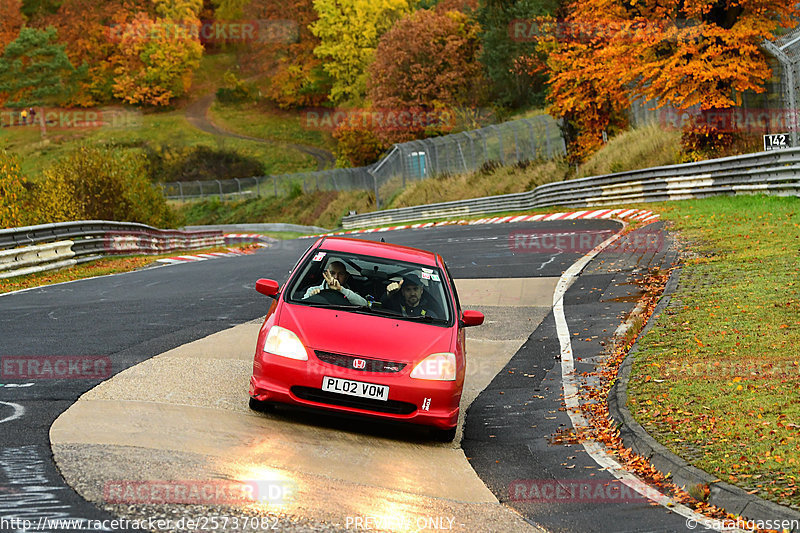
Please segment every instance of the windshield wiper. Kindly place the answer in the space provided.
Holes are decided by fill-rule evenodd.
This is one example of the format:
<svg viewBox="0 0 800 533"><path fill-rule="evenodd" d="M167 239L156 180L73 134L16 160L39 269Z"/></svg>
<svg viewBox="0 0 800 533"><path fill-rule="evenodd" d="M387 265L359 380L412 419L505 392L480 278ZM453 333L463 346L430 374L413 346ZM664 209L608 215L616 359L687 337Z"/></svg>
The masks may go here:
<svg viewBox="0 0 800 533"><path fill-rule="evenodd" d="M420 315L416 316L403 316L403 318L420 321L425 321L432 322L430 321L446 322L446 320L428 315Z"/></svg>
<svg viewBox="0 0 800 533"><path fill-rule="evenodd" d="M374 313L382 316L397 317L401 317L403 316L400 312L389 309L379 308L381 307L371 307L370 310Z"/></svg>
<svg viewBox="0 0 800 533"><path fill-rule="evenodd" d="M335 304L312 302L308 302L303 300L299 300L295 302L305 305L320 308L334 309L341 310L360 310L364 309L368 310L370 308L367 306L352 304L349 305L345 304Z"/></svg>

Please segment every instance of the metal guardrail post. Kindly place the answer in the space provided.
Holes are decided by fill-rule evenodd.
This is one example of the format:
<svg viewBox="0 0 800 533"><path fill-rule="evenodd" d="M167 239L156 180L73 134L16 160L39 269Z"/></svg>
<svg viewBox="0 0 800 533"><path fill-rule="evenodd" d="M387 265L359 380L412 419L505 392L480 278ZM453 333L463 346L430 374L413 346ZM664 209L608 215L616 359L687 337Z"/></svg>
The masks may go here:
<svg viewBox="0 0 800 533"><path fill-rule="evenodd" d="M376 176L372 169L368 168L367 171L373 179L375 202L376 210L380 210L380 203L379 192L378 181Z"/></svg>
<svg viewBox="0 0 800 533"><path fill-rule="evenodd" d="M213 180L218 184L219 188L219 194L221 201L223 198L223 194L222 185L220 181L221 180Z"/></svg>
<svg viewBox="0 0 800 533"><path fill-rule="evenodd" d="M497 133L498 142L500 157L500 163L505 166L505 155L503 143L502 134L500 130L496 125L493 125L488 127L492 129Z"/></svg>

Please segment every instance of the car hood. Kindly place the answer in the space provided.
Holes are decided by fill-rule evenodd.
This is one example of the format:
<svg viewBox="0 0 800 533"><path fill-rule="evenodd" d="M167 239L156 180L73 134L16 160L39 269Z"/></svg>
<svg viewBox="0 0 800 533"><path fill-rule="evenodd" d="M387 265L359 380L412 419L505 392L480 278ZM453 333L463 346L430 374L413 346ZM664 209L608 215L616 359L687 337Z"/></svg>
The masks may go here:
<svg viewBox="0 0 800 533"><path fill-rule="evenodd" d="M280 326L294 331L307 348L337 353L409 363L420 360L433 353L453 351L453 328L374 315L300 305L286 304L276 322Z"/></svg>

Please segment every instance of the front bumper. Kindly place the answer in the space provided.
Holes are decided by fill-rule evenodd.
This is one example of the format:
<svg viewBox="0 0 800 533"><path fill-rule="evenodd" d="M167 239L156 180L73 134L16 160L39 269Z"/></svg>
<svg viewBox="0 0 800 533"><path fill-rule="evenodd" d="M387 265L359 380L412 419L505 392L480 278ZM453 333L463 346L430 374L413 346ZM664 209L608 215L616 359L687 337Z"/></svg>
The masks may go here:
<svg viewBox="0 0 800 533"><path fill-rule="evenodd" d="M307 361L299 361L265 353L256 359L250 383L250 396L258 400L300 405L401 421L447 429L455 427L458 421L460 399L463 386L463 376L455 381L441 381L413 379L409 377L410 366L397 373L371 372L348 369L322 362L312 354ZM326 392L321 389L323 379L327 376L389 386L389 401L369 400L343 394Z"/></svg>

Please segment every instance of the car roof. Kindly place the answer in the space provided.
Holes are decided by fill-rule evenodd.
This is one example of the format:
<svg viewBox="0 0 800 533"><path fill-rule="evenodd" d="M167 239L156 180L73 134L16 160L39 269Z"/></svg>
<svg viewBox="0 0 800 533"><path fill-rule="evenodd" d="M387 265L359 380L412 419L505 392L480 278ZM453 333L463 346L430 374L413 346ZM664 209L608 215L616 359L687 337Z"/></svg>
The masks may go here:
<svg viewBox="0 0 800 533"><path fill-rule="evenodd" d="M439 266L437 259L438 254L420 249L389 243L341 237L322 237L318 243L319 248L328 251L352 253L384 258L394 260L411 262L433 266Z"/></svg>

